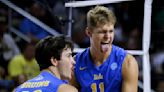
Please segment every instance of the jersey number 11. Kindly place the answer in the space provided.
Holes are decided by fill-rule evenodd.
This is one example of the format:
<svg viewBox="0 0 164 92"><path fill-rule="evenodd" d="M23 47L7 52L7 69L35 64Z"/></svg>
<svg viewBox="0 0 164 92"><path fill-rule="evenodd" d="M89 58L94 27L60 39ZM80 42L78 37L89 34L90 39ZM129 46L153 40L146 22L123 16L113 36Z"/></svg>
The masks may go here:
<svg viewBox="0 0 164 92"><path fill-rule="evenodd" d="M98 88L96 84L97 83L92 83L91 86L92 92L97 92L97 88L101 89L100 90L100 92L104 92L104 83L102 82L100 82L98 86Z"/></svg>

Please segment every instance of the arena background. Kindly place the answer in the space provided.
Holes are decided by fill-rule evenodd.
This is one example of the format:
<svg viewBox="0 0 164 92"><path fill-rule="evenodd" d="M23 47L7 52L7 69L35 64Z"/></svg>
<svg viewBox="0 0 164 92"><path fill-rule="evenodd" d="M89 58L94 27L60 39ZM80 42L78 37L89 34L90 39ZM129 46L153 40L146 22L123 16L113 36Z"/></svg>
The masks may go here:
<svg viewBox="0 0 164 92"><path fill-rule="evenodd" d="M115 0L119 2L103 4L105 6L112 9L116 15L117 19L117 23L115 27L116 28L115 33L116 31L115 37L114 44L118 45L124 48L134 55L138 61L140 73L139 74L139 92L150 92L149 86L152 92L164 92L164 40L164 4L162 0L153 0L151 5L151 0L123 0L121 3L121 0ZM23 43L30 42L30 38L23 34L19 31L19 27L21 22L25 17L28 18L35 23L50 33L50 35L55 35L64 34L71 37L75 44L76 49L74 54L84 49L81 48L87 48L89 45L89 38L85 34L84 30L86 26L86 12L95 5L82 7L75 6L70 8L69 4L70 0L0 0L0 21L5 20L8 24L8 33L11 34L19 48L23 48ZM40 4L42 8L44 8L46 12L44 19L38 19L30 14L29 7L32 2L36 2ZM145 16L144 18L145 12L150 13L150 33L144 33L144 23L149 22L149 14L146 20L144 22ZM5 77L0 76L0 80L7 80L7 74ZM145 43L148 43L144 47L144 37L148 37ZM145 31L149 31L149 23L147 24L148 28ZM148 46L146 52L143 50ZM105 1L111 1L109 0L102 0ZM143 56L143 55L145 55L145 60ZM149 37L151 38L149 42ZM3 53L2 50L0 53ZM145 7L146 1L147 3ZM0 84L1 87L1 81ZM83 0L86 1L88 0ZM99 0L94 0L97 1ZM150 59L149 57L150 54ZM149 66L150 63L150 68Z"/></svg>

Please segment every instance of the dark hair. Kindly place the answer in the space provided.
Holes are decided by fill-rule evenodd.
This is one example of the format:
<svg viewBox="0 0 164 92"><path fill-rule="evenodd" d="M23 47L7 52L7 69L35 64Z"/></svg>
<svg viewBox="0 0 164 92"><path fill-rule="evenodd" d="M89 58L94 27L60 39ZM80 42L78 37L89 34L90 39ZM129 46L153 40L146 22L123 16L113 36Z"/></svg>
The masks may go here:
<svg viewBox="0 0 164 92"><path fill-rule="evenodd" d="M60 57L62 52L64 48L71 48L72 51L73 49L73 44L71 40L67 37L63 36L50 36L48 37L44 38L46 39L42 39L41 42L40 40L36 46L35 54L35 58L37 61L40 67L40 71L41 70L45 69L52 65L50 60L52 57L58 59L56 60L60 60Z"/></svg>

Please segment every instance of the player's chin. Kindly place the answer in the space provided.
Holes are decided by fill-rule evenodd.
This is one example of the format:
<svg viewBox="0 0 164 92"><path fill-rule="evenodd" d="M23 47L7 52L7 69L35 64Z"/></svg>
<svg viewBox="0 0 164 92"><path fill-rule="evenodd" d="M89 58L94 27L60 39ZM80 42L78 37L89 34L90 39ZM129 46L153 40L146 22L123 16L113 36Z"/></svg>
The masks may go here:
<svg viewBox="0 0 164 92"><path fill-rule="evenodd" d="M72 74L70 74L69 73L68 80L72 79Z"/></svg>
<svg viewBox="0 0 164 92"><path fill-rule="evenodd" d="M72 78L73 72L71 71L67 74L67 78L70 80Z"/></svg>
<svg viewBox="0 0 164 92"><path fill-rule="evenodd" d="M65 75L64 76L65 81L66 80L70 80L72 78L71 74L67 74Z"/></svg>

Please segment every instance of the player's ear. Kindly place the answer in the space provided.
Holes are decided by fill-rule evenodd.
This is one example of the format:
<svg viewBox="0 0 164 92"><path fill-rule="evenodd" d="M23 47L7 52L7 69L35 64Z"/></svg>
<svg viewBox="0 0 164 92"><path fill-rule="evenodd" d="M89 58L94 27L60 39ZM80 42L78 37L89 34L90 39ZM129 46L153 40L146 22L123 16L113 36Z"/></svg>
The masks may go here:
<svg viewBox="0 0 164 92"><path fill-rule="evenodd" d="M58 64L58 62L56 58L52 57L51 56L50 62L51 60L51 64L54 66L57 66Z"/></svg>
<svg viewBox="0 0 164 92"><path fill-rule="evenodd" d="M85 30L86 35L89 37L91 37L91 31L88 26Z"/></svg>

